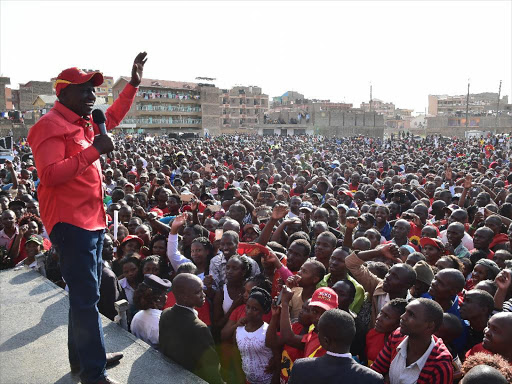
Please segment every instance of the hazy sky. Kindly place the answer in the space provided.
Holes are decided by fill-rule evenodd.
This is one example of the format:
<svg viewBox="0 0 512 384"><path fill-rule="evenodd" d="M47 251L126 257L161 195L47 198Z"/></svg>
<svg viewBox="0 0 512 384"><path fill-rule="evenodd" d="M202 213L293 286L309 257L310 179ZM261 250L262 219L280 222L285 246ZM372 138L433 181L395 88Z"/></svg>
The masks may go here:
<svg viewBox="0 0 512 384"><path fill-rule="evenodd" d="M366 1L314 2L292 1L227 2L67 1L0 1L0 74L11 78L12 87L30 80L49 80L65 68L73 66L102 70L104 74L114 76L129 75L132 62L138 51L147 50L148 58L144 75L149 78L185 81L194 81L197 76L214 77L219 87L225 88L239 84L261 86L272 98L292 89L302 93L307 97L349 102L359 107L360 102L369 100L369 86L373 84L373 98L394 102L397 107L423 112L427 104L428 94L465 94L469 77L472 92L498 91L499 81L503 80L502 93L510 98L512 63L512 1Z"/></svg>

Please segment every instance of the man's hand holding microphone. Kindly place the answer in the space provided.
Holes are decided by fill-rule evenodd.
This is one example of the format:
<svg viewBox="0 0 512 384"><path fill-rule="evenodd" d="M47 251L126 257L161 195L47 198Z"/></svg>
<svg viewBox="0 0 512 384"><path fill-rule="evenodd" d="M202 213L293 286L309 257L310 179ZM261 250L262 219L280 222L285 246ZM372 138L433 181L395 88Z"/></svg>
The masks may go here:
<svg viewBox="0 0 512 384"><path fill-rule="evenodd" d="M97 124L99 128L100 134L95 137L92 145L97 149L100 154L105 154L110 152L114 150L114 144L111 136L107 132L105 123L106 119L105 115L103 111L98 109L94 109L92 113L93 121Z"/></svg>

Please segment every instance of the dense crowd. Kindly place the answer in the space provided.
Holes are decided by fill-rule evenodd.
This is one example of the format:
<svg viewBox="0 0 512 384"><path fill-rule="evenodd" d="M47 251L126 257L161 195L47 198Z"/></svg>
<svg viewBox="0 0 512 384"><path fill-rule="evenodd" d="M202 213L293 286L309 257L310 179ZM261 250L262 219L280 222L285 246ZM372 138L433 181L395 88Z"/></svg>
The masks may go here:
<svg viewBox="0 0 512 384"><path fill-rule="evenodd" d="M101 158L108 232L103 245L103 268L98 307L101 313L112 320L116 318L115 302L124 298L129 302L128 319L130 332L210 383L332 383L342 374L348 382L441 383L463 382L512 382L512 142L507 134L467 140L434 136L421 139L403 134L384 140L367 137L331 138L312 136L224 136L186 140L138 135L116 137L116 150ZM0 258L3 268L24 267L42 269L49 279L65 289L58 258L39 215L37 192L40 181L32 160L19 160L31 148L22 140L15 145L16 157L0 168L1 192ZM197 322L197 332L183 340L183 323L172 308L180 307Z"/></svg>

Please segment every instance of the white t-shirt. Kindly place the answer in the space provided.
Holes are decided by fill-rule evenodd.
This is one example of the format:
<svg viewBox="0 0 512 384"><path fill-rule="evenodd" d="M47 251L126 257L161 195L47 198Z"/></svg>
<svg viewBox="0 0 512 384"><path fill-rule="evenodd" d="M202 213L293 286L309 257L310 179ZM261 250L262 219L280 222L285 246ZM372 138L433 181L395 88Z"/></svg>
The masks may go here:
<svg viewBox="0 0 512 384"><path fill-rule="evenodd" d="M143 341L155 348L158 349L159 341L159 322L162 311L157 309L148 309L137 312L133 318L131 324L131 333Z"/></svg>
<svg viewBox="0 0 512 384"><path fill-rule="evenodd" d="M474 249L474 246L472 237L466 232L464 232L464 235L461 242L462 242L463 246L467 248L469 252L470 251ZM445 245L448 243L447 234L447 230L445 230L440 232L440 237L443 244Z"/></svg>
<svg viewBox="0 0 512 384"><path fill-rule="evenodd" d="M272 379L272 374L265 373L265 370L269 362L272 357L272 353L271 349L265 346L265 338L268 327L268 323L263 323L263 325L257 330L253 332L247 332L244 327L238 327L236 330L236 340L238 348L241 354L242 362L242 367L248 382L252 384L270 384Z"/></svg>

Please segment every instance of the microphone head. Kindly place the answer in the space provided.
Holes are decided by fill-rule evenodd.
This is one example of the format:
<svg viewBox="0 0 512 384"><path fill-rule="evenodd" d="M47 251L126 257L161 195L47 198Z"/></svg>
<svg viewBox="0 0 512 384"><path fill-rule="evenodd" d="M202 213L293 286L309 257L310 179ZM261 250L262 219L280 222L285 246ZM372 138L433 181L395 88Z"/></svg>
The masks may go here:
<svg viewBox="0 0 512 384"><path fill-rule="evenodd" d="M103 111L99 109L96 109L92 111L92 116L94 123L99 124L103 124L106 122L106 118L104 113Z"/></svg>

